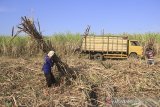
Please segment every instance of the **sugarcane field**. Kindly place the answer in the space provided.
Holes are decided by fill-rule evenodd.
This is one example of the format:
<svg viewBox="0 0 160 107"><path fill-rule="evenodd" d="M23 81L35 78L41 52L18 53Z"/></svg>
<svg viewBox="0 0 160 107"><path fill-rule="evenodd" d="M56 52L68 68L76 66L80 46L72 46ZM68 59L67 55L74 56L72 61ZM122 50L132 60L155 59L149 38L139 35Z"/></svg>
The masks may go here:
<svg viewBox="0 0 160 107"><path fill-rule="evenodd" d="M25 16L21 18L21 23L17 26L17 30L15 33L15 27L12 28L12 36L8 37L0 37L0 55L1 53L0 62L0 103L1 107L89 107L158 107L160 104L160 59L159 55L160 43L160 34L131 35L127 34L121 35L118 40L116 35L102 35L102 38L109 37L107 40L112 39L113 45L116 39L116 44L120 44L118 47L121 51L122 40L124 42L123 49L126 46L131 48L124 40L133 39L139 41L139 42L143 48L142 56L143 56L148 48L152 48L154 52L154 64L148 64L146 57L130 56L127 55L130 49L127 52L115 53L109 51L113 50L114 45L111 48L107 46L109 50L98 48L102 46L96 41L101 39L94 39L94 43L91 44L90 39L96 38L97 36L89 34L90 26L86 27L84 34L80 35L66 34L59 34L49 37L43 36L40 30L40 24L36 25L34 21ZM42 70L42 66L44 63L44 57L50 50L54 51L55 66L51 69L56 81L56 84L51 86L47 86L46 79ZM22 31L27 36L19 36ZM86 38L89 39L82 40ZM98 56L100 54L103 56ZM97 49L100 49L98 52ZM90 45L94 44L94 46ZM103 50L103 52L99 51ZM109 52L105 53L105 51Z"/></svg>
<svg viewBox="0 0 160 107"><path fill-rule="evenodd" d="M0 107L160 107L160 20L160 0L84 0L41 0L0 0Z"/></svg>

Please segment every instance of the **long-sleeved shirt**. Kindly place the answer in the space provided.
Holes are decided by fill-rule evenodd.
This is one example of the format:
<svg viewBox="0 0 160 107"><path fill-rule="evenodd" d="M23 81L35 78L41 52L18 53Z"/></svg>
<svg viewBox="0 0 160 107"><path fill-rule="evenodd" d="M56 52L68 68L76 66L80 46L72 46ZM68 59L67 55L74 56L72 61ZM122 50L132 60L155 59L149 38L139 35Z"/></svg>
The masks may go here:
<svg viewBox="0 0 160 107"><path fill-rule="evenodd" d="M153 51L148 51L147 50L146 55L148 59L153 59L154 56Z"/></svg>
<svg viewBox="0 0 160 107"><path fill-rule="evenodd" d="M45 74L47 74L51 72L51 68L53 67L54 63L52 59L50 59L46 54L44 61L44 63L42 69L43 70Z"/></svg>

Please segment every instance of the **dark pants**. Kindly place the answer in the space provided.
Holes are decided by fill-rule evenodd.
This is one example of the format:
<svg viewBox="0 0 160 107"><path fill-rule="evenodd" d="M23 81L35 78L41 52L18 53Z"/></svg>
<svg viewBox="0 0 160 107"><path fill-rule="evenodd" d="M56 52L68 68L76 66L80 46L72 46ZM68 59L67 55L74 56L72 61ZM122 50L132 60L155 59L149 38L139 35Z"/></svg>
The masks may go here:
<svg viewBox="0 0 160 107"><path fill-rule="evenodd" d="M154 60L152 59L148 59L147 64L152 65L154 65Z"/></svg>
<svg viewBox="0 0 160 107"><path fill-rule="evenodd" d="M56 84L56 81L53 74L51 72L47 74L45 74L47 85L49 87L51 87L52 84Z"/></svg>

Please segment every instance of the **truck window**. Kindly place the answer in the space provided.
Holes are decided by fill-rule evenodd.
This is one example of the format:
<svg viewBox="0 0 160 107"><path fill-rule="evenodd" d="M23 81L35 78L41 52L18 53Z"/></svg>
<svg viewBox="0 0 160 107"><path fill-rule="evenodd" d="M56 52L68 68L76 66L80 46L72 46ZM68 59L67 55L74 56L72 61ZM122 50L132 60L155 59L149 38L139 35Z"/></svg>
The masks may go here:
<svg viewBox="0 0 160 107"><path fill-rule="evenodd" d="M131 46L140 46L139 42L137 41L129 41L131 42Z"/></svg>

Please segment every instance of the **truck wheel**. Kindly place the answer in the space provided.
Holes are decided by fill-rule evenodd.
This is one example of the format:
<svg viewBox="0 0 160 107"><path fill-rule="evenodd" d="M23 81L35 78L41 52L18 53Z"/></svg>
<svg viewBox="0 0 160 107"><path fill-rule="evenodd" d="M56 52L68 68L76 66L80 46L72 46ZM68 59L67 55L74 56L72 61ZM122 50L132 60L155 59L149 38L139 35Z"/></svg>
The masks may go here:
<svg viewBox="0 0 160 107"><path fill-rule="evenodd" d="M137 60L138 57L136 53L131 53L129 56L129 58L136 58Z"/></svg>
<svg viewBox="0 0 160 107"><path fill-rule="evenodd" d="M94 59L98 61L102 61L103 59L103 55L99 53L98 53L94 55Z"/></svg>

